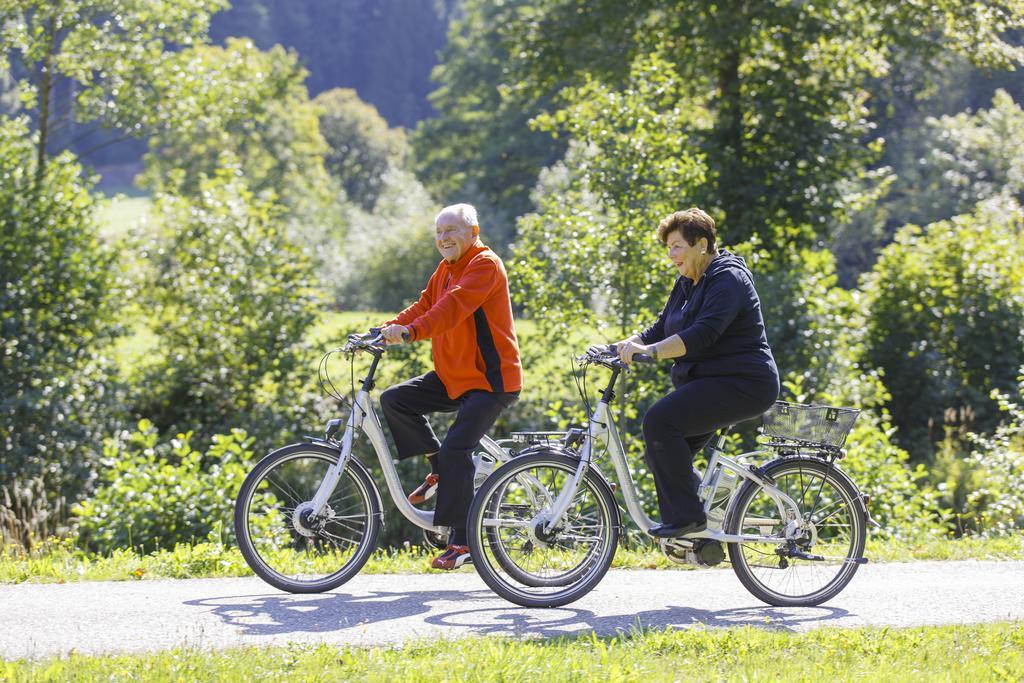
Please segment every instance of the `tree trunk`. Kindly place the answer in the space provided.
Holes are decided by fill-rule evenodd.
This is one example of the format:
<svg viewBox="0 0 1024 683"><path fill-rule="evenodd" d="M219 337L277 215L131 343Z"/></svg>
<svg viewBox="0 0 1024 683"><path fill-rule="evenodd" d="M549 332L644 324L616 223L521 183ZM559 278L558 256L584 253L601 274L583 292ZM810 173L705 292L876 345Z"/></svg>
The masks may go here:
<svg viewBox="0 0 1024 683"><path fill-rule="evenodd" d="M54 80L53 67L54 56L59 28L55 18L51 17L48 24L47 46L41 69L40 94L39 137L37 155L36 184L41 183L46 171L47 155L46 151L48 142L50 118L50 104Z"/></svg>
<svg viewBox="0 0 1024 683"><path fill-rule="evenodd" d="M739 70L742 54L738 46L724 54L718 73L719 96L720 100L718 124L719 150L717 187L722 208L725 214L725 221L730 227L731 239L735 239L741 234L746 234L750 226L744 226L744 216L746 189L743 185L744 146L743 141L743 111L741 99Z"/></svg>

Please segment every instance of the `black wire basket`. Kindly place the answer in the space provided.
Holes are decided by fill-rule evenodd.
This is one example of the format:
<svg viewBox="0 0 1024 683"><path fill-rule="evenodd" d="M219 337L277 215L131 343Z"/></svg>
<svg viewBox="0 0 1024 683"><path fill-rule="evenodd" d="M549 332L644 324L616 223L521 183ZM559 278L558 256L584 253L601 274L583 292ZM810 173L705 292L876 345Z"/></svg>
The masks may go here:
<svg viewBox="0 0 1024 683"><path fill-rule="evenodd" d="M860 412L858 409L820 405L810 405L781 401L777 401L763 416L762 433L775 441L818 445L837 450L842 447Z"/></svg>

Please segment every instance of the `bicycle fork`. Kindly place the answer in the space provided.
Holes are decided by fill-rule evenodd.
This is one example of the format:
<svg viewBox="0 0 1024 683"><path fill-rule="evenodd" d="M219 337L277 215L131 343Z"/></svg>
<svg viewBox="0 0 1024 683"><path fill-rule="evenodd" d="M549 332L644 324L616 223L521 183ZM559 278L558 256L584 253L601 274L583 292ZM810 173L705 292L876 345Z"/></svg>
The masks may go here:
<svg viewBox="0 0 1024 683"><path fill-rule="evenodd" d="M362 420L366 413L361 406L362 400L366 398L364 392L360 391L355 400L341 440L338 460L329 468L327 473L321 482L311 503L312 516L321 516L323 513L330 496L335 489L351 457L356 430L362 428ZM331 428L337 428L337 422L333 419L328 425L327 436L329 440L333 435Z"/></svg>

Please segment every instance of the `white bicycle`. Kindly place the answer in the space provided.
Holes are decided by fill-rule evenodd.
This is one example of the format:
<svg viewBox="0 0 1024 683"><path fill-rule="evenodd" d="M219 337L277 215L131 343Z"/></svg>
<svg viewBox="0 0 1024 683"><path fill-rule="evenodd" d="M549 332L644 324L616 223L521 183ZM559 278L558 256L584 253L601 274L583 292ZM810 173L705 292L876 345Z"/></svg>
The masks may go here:
<svg viewBox="0 0 1024 683"><path fill-rule="evenodd" d="M862 563L868 518L867 500L835 462L843 455L842 446L859 410L778 402L765 416L763 432L772 438L764 449L731 458L723 454L724 432L710 448L712 453L698 490L708 519L707 530L680 539L659 539L662 551L674 562L710 566L723 562L726 544L732 567L742 584L761 601L778 606L808 606L823 603L842 591ZM572 429L553 442L550 433L519 433L518 438L537 442L515 458L498 466L479 488L470 511L468 535L475 568L486 583L501 597L524 607L559 607L583 597L599 583L612 563L623 524L611 485L594 463L594 444L602 444L611 456L629 516L646 533L654 523L644 512L610 408L617 379L626 368L611 347L594 347L579 359L584 373L591 363L611 369L611 375L585 429ZM750 457L773 455L763 467L742 463ZM640 362L652 362L651 357L635 356Z"/></svg>
<svg viewBox="0 0 1024 683"><path fill-rule="evenodd" d="M378 364L387 349L378 329L367 335L349 335L346 345L325 355L320 368L323 385L328 358L337 351L352 357L360 351L372 355L371 365L357 393L353 378L351 410L346 422L336 418L329 421L323 438L307 437L306 442L285 446L265 456L246 477L236 498L234 523L239 549L251 569L270 585L292 593L315 593L333 589L357 575L376 546L377 538L384 521L380 491L365 467L353 455L353 445L361 433L366 435L378 457L390 495L401 514L423 530L425 538L433 545L442 547L450 529L433 525L433 511L419 510L408 503L387 442L370 397ZM477 485L496 464L511 457L511 452L485 435L480 444L482 449L474 457ZM343 398L326 376L333 397Z"/></svg>

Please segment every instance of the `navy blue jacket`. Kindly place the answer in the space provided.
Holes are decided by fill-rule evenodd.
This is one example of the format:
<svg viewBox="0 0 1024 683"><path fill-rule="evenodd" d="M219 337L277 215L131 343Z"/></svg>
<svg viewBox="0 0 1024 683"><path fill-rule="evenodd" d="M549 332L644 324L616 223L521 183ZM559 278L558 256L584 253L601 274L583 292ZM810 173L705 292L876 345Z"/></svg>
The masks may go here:
<svg viewBox="0 0 1024 683"><path fill-rule="evenodd" d="M696 286L690 278L678 277L664 309L655 323L640 334L643 344L657 343L674 334L678 335L685 344L687 354L676 359L672 374L674 380L685 381L689 378L721 376L743 376L751 379L778 380L778 371L767 340L759 299L752 282L752 275L741 257L723 250L713 260Z"/></svg>

